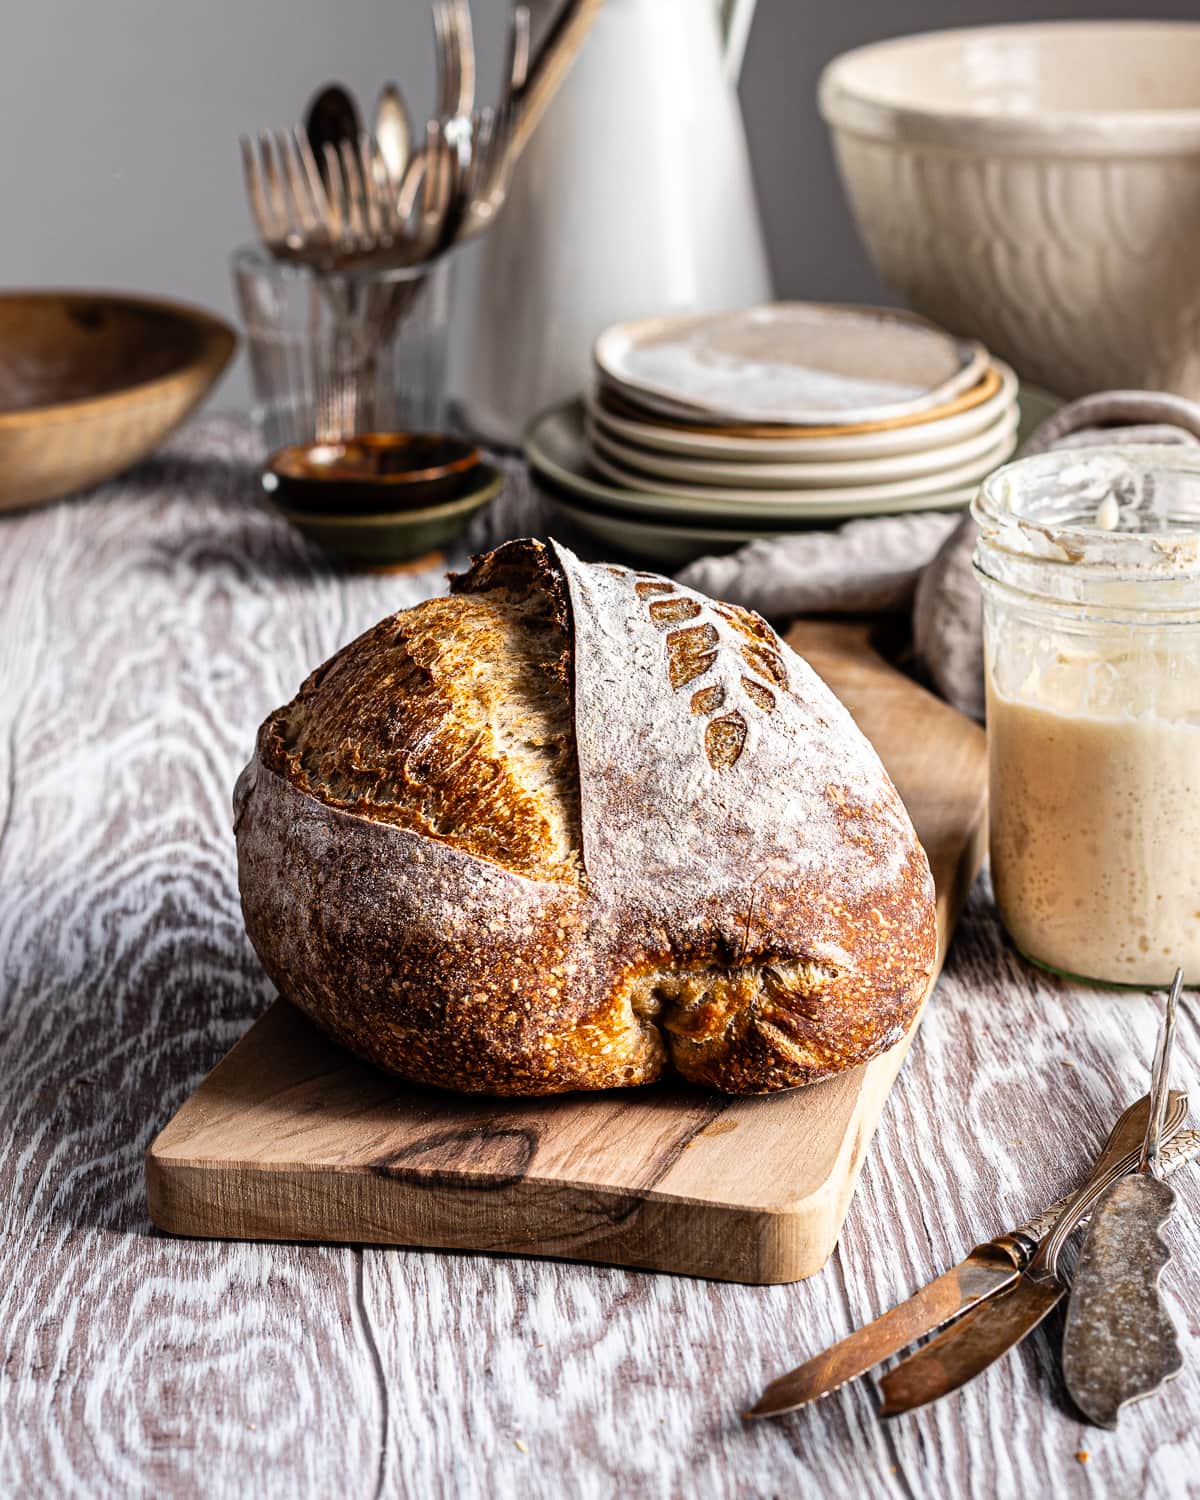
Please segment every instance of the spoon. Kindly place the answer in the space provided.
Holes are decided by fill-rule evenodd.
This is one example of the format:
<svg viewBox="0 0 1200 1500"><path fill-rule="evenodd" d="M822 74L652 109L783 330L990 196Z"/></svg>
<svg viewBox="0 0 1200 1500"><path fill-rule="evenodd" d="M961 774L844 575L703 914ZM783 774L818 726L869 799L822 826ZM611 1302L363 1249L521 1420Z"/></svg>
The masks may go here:
<svg viewBox="0 0 1200 1500"><path fill-rule="evenodd" d="M332 83L322 88L311 100L305 115L305 131L322 178L328 183L328 167L326 147L331 147L335 157L341 154L344 142L350 142L356 151L362 128L360 112L352 94L343 85Z"/></svg>
<svg viewBox="0 0 1200 1500"><path fill-rule="evenodd" d="M411 119L402 95L396 84L389 82L380 93L375 113L375 135L381 157L390 182L398 187L401 183L411 155L412 137Z"/></svg>
<svg viewBox="0 0 1200 1500"><path fill-rule="evenodd" d="M1098 1203L1080 1253L1064 1330L1062 1363L1065 1382L1077 1406L1096 1425L1115 1429L1121 1407L1148 1395L1179 1373L1183 1360L1177 1333L1160 1294L1159 1279L1171 1255L1159 1233L1173 1212L1176 1191L1156 1175L1162 1121L1169 1084L1170 1059L1183 973L1178 969L1169 995L1155 1056L1149 1119L1137 1169L1111 1187Z"/></svg>

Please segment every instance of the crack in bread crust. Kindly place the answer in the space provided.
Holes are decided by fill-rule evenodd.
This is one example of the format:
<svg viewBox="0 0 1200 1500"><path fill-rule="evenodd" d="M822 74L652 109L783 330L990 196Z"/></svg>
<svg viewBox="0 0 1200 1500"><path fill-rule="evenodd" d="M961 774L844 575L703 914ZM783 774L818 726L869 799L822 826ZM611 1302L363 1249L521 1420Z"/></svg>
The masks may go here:
<svg viewBox="0 0 1200 1500"><path fill-rule="evenodd" d="M834 696L759 618L645 573L581 565L570 554L521 541L479 558L450 593L383 621L311 674L294 701L268 718L235 794L240 884L248 932L275 985L344 1044L372 1062L420 1082L496 1094L537 1094L646 1084L670 1070L729 1093L761 1093L799 1086L870 1059L902 1037L924 996L936 949L932 883L924 854L888 777ZM670 633L712 621L723 661L682 681ZM749 695L735 741L708 743L740 695Z"/></svg>

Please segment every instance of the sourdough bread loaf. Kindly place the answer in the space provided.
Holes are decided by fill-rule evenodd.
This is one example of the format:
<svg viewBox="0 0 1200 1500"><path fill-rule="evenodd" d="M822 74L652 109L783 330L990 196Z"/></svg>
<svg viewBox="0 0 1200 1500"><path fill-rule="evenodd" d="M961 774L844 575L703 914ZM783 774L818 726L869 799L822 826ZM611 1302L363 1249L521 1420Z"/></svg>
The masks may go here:
<svg viewBox="0 0 1200 1500"><path fill-rule="evenodd" d="M926 859L898 796L875 754L834 694L758 617L652 574L581 562L564 547L520 540L479 558L449 594L387 618L315 671L292 702L269 716L234 794L240 889L249 936L279 991L360 1056L414 1080L469 1091L531 1095L642 1084L671 1071L730 1093L764 1093L805 1084L866 1060L902 1038L927 988L937 945L932 884Z"/></svg>

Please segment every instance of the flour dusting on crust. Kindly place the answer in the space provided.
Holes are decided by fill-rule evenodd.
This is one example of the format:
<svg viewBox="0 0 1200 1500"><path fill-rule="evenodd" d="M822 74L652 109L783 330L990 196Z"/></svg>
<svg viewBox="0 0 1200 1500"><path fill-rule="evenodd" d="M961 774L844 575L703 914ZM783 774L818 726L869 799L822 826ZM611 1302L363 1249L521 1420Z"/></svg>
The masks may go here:
<svg viewBox="0 0 1200 1500"><path fill-rule="evenodd" d="M575 635L574 708L581 794L584 862L591 888L627 892L632 885L655 890L655 899L689 907L765 879L788 880L813 874L836 895L859 901L894 883L914 840L907 815L875 751L819 676L755 615L710 599L673 581L621 567L584 564L557 542L553 548L569 584Z"/></svg>

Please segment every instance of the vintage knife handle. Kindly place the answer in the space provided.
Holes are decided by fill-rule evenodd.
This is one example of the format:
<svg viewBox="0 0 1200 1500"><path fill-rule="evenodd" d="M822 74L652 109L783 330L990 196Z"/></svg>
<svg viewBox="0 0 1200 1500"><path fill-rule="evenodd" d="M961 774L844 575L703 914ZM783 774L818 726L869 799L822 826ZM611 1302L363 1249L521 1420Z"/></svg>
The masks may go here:
<svg viewBox="0 0 1200 1500"><path fill-rule="evenodd" d="M1005 1236L1004 1240L1016 1242L1012 1247L1019 1269L1024 1269L1071 1201L1074 1195L1069 1194L1059 1199L1039 1215ZM1160 1146L1157 1163L1159 1175L1165 1177L1200 1154L1200 1129L1183 1129ZM1086 1222L1086 1214L1079 1222Z"/></svg>

